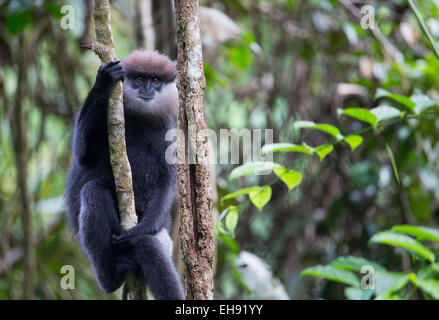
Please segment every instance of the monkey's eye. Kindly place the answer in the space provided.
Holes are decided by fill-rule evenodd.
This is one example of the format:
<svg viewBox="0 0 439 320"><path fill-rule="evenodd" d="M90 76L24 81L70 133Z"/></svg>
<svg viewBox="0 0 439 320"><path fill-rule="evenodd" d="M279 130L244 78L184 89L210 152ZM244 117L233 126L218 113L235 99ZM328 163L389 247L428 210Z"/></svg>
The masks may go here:
<svg viewBox="0 0 439 320"><path fill-rule="evenodd" d="M152 80L152 84L155 85L159 85L160 84L160 80L156 78L153 78Z"/></svg>
<svg viewBox="0 0 439 320"><path fill-rule="evenodd" d="M143 78L140 76L139 76L135 79L136 83L138 83L139 84L143 82Z"/></svg>

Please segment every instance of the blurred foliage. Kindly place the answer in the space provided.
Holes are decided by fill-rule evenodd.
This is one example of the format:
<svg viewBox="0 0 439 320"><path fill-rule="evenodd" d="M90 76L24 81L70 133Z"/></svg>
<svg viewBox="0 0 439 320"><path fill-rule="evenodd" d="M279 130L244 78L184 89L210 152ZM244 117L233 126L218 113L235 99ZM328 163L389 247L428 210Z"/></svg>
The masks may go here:
<svg viewBox="0 0 439 320"><path fill-rule="evenodd" d="M308 299L437 298L437 241L415 233L408 226L424 225L437 231L439 220L439 157L437 104L439 76L439 63L406 0L368 1L375 9L376 31L360 28L361 6L349 5L350 1L326 0L204 0L200 4L218 9L229 16L241 31L226 41L204 48L206 80L205 109L208 126L217 132L225 128L273 129L274 144L266 143L262 134L263 153L273 152L273 174L255 175L262 168L260 163L239 166L232 164L215 165L219 217L217 227L218 243L215 285L215 298L257 298L246 289L234 261L241 250L248 250L265 260L293 298ZM21 151L26 154L27 192L30 204L35 243L34 299L88 299L119 298L121 292L106 297L96 285L91 267L65 224L63 205L65 179L71 159L70 145L74 116L93 83L100 60L79 45L89 43L93 37L92 21L87 29L87 1L2 0L0 8L0 299L17 299L22 295L23 269L20 251L23 237L19 191L16 157L13 112L18 100L22 104L26 143ZM112 24L118 58L136 48L134 0L113 0ZM439 3L433 0L415 2L434 39L439 38ZM358 266L366 264L376 267L375 290L358 290ZM409 243L423 246L424 260L404 246L380 239L378 231L389 229ZM76 290L62 290L59 285L62 265L73 265L76 272ZM69 3L75 8L75 30L63 30L60 26L60 7ZM17 79L22 79L24 90L19 94ZM307 273L324 279L300 276ZM391 229L397 225L404 225L406 229ZM25 70L25 77L20 78L20 70ZM370 245L376 242L392 245ZM165 33L156 30L157 37Z"/></svg>
<svg viewBox="0 0 439 320"><path fill-rule="evenodd" d="M407 225L394 226L391 231L380 232L374 235L369 242L385 244L404 249L412 255L415 268L405 272L391 272L382 266L372 261L352 256L340 257L334 260L327 266L316 266L307 268L300 273L303 275L307 275L339 282L351 286L345 288L344 292L347 299L354 300L369 300L372 296L379 300L395 300L410 299L418 288L424 298L439 300L439 267L434 252L419 242L427 240L439 244L439 230L430 228ZM353 272L364 274L361 282ZM407 235L415 236L418 240L414 239ZM420 264L416 266L416 260L419 260Z"/></svg>

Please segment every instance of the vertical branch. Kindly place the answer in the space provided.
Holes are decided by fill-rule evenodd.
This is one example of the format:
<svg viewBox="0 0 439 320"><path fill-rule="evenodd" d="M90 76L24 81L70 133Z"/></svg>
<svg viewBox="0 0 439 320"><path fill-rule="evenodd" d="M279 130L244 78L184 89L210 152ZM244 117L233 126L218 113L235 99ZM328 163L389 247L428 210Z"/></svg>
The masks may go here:
<svg viewBox="0 0 439 320"><path fill-rule="evenodd" d="M115 86L109 99L108 106L108 116L107 120L110 160L115 181L117 198L122 232L134 227L137 223L137 218L135 209L131 169L126 152L125 129L125 123L123 105L122 99L123 91L122 83L119 81ZM110 8L109 0L94 0L93 16L95 21L95 30L97 41L92 44L92 50L99 56L103 63L107 63L112 60L116 59L111 27ZM127 279L128 290L132 299L142 299L146 297L146 288L143 281L136 280L132 274L128 274Z"/></svg>
<svg viewBox="0 0 439 320"><path fill-rule="evenodd" d="M173 59L175 59L177 54L177 50L175 42L175 31L176 33L175 18L173 0L166 0L165 3L165 10L164 17L165 15L164 33L166 36L165 46L168 57L169 55Z"/></svg>
<svg viewBox="0 0 439 320"><path fill-rule="evenodd" d="M25 42L23 34L19 40L21 49L18 55L18 73L16 93L14 107L12 116L10 120L10 125L12 133L17 175L17 187L19 190L19 194L21 205L21 216L23 239L23 272L24 276L23 289L23 299L31 299L33 295L34 250L34 243L33 238L31 213L29 199L27 189L27 137L25 127L23 109L23 98L25 94L27 55L28 46Z"/></svg>
<svg viewBox="0 0 439 320"><path fill-rule="evenodd" d="M187 299L213 299L213 268L214 246L212 214L212 194L209 179L208 143L206 126L203 108L203 97L205 85L199 18L198 0L175 0L175 7L177 30L178 54L178 66L179 76L178 85L180 106L179 107L178 128L180 132L184 132L184 142L180 139L177 146L179 200L181 245L185 267L184 274ZM195 157L195 164L190 163L186 151L185 141L187 141L190 149L194 151ZM195 133L193 133L193 124L195 128Z"/></svg>
<svg viewBox="0 0 439 320"><path fill-rule="evenodd" d="M136 0L137 16L136 28L137 38L137 45L147 50L155 50L155 36L153 23L152 4L152 0Z"/></svg>
<svg viewBox="0 0 439 320"><path fill-rule="evenodd" d="M90 31L91 20L93 9L93 0L86 0L85 12L84 23L84 30L79 40L79 44L89 43L93 40L91 40Z"/></svg>
<svg viewBox="0 0 439 320"><path fill-rule="evenodd" d="M163 53L167 55L172 59L176 59L177 50L175 42L175 23L174 4L174 0L153 0L153 15L155 23L157 33L161 36L156 38L156 49Z"/></svg>

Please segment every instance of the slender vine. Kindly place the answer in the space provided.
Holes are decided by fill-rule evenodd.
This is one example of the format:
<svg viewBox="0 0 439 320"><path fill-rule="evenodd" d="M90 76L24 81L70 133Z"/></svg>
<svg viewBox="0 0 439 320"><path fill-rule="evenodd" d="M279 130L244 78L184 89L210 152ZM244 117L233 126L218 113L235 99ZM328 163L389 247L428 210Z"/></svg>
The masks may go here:
<svg viewBox="0 0 439 320"><path fill-rule="evenodd" d="M426 36L431 45L436 56L439 60L439 49L436 43L436 42L427 26L420 13L414 1L412 0L408 0L409 4L416 17L417 20L423 32Z"/></svg>

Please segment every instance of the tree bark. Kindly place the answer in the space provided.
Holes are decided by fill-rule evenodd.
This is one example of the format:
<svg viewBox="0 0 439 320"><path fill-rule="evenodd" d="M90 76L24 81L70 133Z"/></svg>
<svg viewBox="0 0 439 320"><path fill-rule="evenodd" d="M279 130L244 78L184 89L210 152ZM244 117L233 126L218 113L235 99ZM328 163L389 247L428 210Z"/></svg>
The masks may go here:
<svg viewBox="0 0 439 320"><path fill-rule="evenodd" d="M178 80L179 102L178 131L184 133L184 139L179 139L177 148L180 225L180 240L184 263L184 272L186 299L213 299L213 268L214 246L212 214L212 193L209 178L209 170L207 128L204 117L203 104L203 98L205 83L203 64L198 0L175 0L175 9L177 30L178 66L179 76ZM193 151L195 163L191 163L190 157L186 150ZM193 125L196 132L191 131Z"/></svg>
<svg viewBox="0 0 439 320"><path fill-rule="evenodd" d="M125 130L125 123L122 96L123 98L123 88L120 80L116 85L111 94L108 105L108 114L107 121L110 156L110 161L115 181L119 212L122 232L134 227L137 223L137 216L135 210L134 196L132 182L132 174L126 151ZM110 8L109 0L94 0L93 16L95 21L95 30L97 41L92 44L91 48L100 58L103 64L116 59L111 27ZM146 284L140 279L135 279L133 274L129 273L126 278L126 283L131 298L137 300L146 298Z"/></svg>

